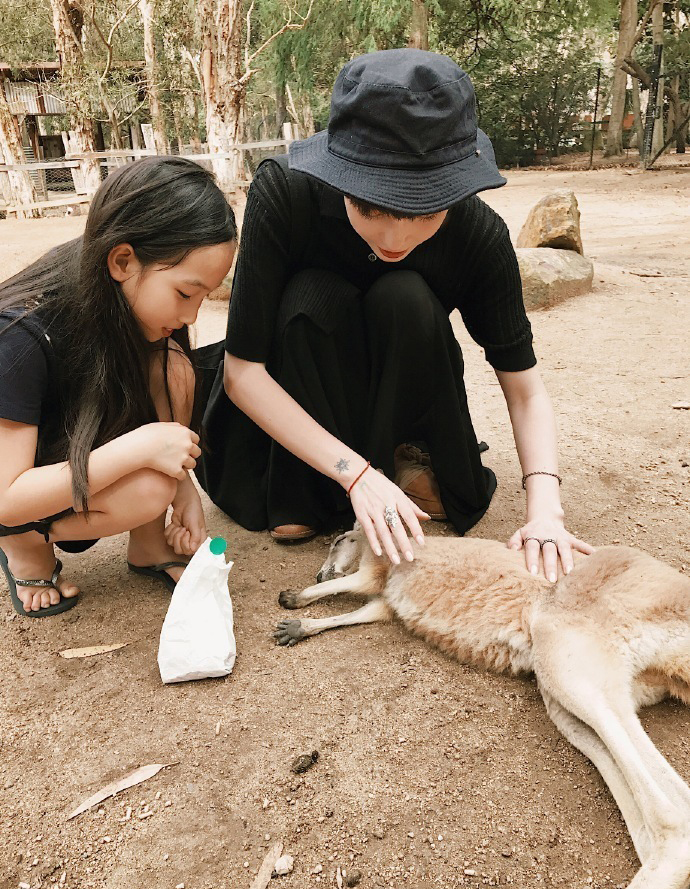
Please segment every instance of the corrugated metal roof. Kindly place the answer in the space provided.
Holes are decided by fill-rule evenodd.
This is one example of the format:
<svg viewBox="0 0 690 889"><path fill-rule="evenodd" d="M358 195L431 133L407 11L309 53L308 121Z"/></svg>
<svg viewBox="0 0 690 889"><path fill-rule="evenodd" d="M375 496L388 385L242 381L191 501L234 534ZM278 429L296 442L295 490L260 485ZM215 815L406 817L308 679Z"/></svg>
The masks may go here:
<svg viewBox="0 0 690 889"><path fill-rule="evenodd" d="M12 114L65 114L65 106L56 83L23 81L13 82L6 80L4 84L5 93ZM43 95L43 111L40 102L40 95Z"/></svg>
<svg viewBox="0 0 690 889"><path fill-rule="evenodd" d="M42 88L45 110L45 114L65 114L66 112L64 100L62 98L57 84L53 83L42 83Z"/></svg>
<svg viewBox="0 0 690 889"><path fill-rule="evenodd" d="M8 81L4 83L5 93L10 109L13 114L37 114L41 113L39 102L38 84L29 82L18 82L14 83Z"/></svg>

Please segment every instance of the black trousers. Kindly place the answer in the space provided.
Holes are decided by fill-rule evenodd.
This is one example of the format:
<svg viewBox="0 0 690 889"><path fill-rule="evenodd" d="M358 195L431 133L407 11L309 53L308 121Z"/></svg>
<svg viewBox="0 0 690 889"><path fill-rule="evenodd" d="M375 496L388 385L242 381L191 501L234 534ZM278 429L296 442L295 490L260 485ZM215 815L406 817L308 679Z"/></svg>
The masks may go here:
<svg viewBox="0 0 690 889"><path fill-rule="evenodd" d="M304 270L290 281L281 301L271 355L266 366L270 374L319 424L393 478L393 452L402 441L425 441L449 519L461 535L475 524L487 509L497 484L493 471L482 466L476 438L469 413L463 379L464 363L446 311L417 272L395 271L385 274L365 293L333 273L322 270ZM342 487L309 467L270 438L225 396L220 366L204 414L205 451L197 468L198 479L213 501L238 523L252 531L289 523L324 526L350 507ZM327 306L313 301L313 292L328 292Z"/></svg>

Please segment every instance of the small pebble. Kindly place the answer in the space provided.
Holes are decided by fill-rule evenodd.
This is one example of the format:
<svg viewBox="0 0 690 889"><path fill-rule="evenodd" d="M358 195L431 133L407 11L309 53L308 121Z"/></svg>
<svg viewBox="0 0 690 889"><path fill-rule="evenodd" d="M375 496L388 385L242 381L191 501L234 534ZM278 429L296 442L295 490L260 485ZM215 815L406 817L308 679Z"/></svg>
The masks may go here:
<svg viewBox="0 0 690 889"><path fill-rule="evenodd" d="M360 882L362 878L362 873L358 870L353 870L348 873L345 879L345 885L348 887L353 887L357 886Z"/></svg>
<svg viewBox="0 0 690 889"><path fill-rule="evenodd" d="M315 875L318 874L322 873L323 869L323 867L319 862L313 869L311 873Z"/></svg>
<svg viewBox="0 0 690 889"><path fill-rule="evenodd" d="M280 857L276 862L274 866L274 871L278 876L286 875L292 872L294 865L294 860L292 856L286 854Z"/></svg>
<svg viewBox="0 0 690 889"><path fill-rule="evenodd" d="M378 839L382 839L386 836L385 835L384 831L380 828L375 828L372 832L373 836Z"/></svg>

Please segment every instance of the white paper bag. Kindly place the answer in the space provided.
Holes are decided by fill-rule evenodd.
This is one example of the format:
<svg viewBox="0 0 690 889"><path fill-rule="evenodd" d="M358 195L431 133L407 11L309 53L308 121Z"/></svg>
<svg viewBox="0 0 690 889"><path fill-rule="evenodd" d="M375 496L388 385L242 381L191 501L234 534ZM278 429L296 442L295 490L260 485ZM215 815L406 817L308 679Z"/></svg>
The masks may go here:
<svg viewBox="0 0 690 889"><path fill-rule="evenodd" d="M158 663L163 683L169 683L227 675L233 670L236 654L236 645L233 630L233 611L228 589L228 575L234 562L226 562L223 554L225 541L221 538L207 539L193 557L177 583L162 627L158 655Z"/></svg>

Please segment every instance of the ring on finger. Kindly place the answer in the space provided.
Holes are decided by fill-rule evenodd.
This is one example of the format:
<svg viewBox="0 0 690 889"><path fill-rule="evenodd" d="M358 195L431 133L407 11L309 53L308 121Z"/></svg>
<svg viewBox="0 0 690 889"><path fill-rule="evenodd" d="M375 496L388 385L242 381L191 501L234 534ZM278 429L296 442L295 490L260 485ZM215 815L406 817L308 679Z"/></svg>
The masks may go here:
<svg viewBox="0 0 690 889"><path fill-rule="evenodd" d="M534 537L525 537L527 538L523 538L523 544L528 542L528 541L532 540L536 542L540 545L540 548L543 544L543 542L541 539Z"/></svg>
<svg viewBox="0 0 690 889"><path fill-rule="evenodd" d="M541 546L545 545L547 543L551 543L557 546L557 542L555 539L551 538L546 538L541 541Z"/></svg>
<svg viewBox="0 0 690 889"><path fill-rule="evenodd" d="M391 529L395 528L399 522L399 516L398 512L396 508L391 506L387 506L384 510L384 519L388 527Z"/></svg>

